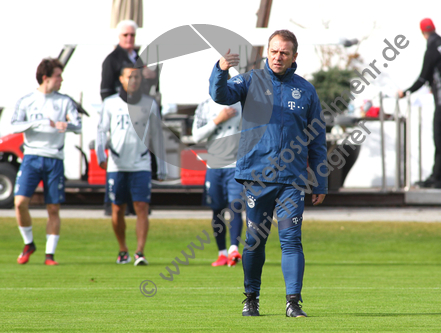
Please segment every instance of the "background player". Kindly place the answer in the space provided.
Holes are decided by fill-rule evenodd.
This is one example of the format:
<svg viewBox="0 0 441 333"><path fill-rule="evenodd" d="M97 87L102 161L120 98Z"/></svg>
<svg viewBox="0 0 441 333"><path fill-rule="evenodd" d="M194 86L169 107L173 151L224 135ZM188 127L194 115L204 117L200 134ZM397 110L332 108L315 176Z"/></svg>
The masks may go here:
<svg viewBox="0 0 441 333"><path fill-rule="evenodd" d="M55 265L59 264L54 260L54 254L58 243L60 230L60 218L59 214L60 204L65 201L64 182L64 149L65 131L71 131L77 133L81 132L81 119L73 102L70 98L57 92L61 88L63 65L56 59L43 59L37 69L36 76L39 86L37 90L21 98L18 102L11 121L13 133L24 132L24 157L16 178L15 193L15 208L18 225L25 244L24 250L19 256L17 260L19 264L27 263L31 254L37 250L33 240L32 223L29 211L29 204L31 197L40 181L43 181L45 201L48 213L48 219L46 231L46 265Z"/></svg>
<svg viewBox="0 0 441 333"><path fill-rule="evenodd" d="M140 89L142 77L139 69L134 68L134 64L127 64L121 71L120 79L122 87L119 93L105 99L98 128L96 145L98 161L101 168L107 170L107 180L106 184L109 198L112 202L112 225L119 244L118 264L125 264L131 261L125 238L126 225L124 216L127 203L131 195L137 217L136 227L137 245L134 266L148 264L143 252L149 229L148 213L151 194L151 168L148 139L151 135L154 151L159 157L157 162L159 167L159 179L165 179L166 175L165 152L163 142L162 128L157 104L151 97L144 95ZM146 140L142 142L133 126L141 126ZM109 130L110 131L109 158L108 161L104 150Z"/></svg>
<svg viewBox="0 0 441 333"><path fill-rule="evenodd" d="M200 104L196 110L192 131L193 139L197 143L207 139L207 148L208 152L207 163L207 169L205 181L204 204L210 207L213 211L212 225L219 252L217 260L211 266L234 266L241 258L238 248L238 239L241 235L243 223L241 213L243 206L239 203L243 186L234 179L236 160L241 122L241 105L237 103L229 107L225 107L216 103L210 98ZM229 208L233 215L229 220L230 244L228 253L226 249L226 239L227 227L223 221L222 212L224 208Z"/></svg>

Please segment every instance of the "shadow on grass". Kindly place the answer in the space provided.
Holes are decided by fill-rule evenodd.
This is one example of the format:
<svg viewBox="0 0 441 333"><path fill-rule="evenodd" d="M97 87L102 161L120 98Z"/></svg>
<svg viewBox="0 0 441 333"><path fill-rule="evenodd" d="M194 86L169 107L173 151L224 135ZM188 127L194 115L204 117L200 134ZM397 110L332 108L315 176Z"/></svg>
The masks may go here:
<svg viewBox="0 0 441 333"><path fill-rule="evenodd" d="M75 265L82 266L86 265L97 266L116 266L114 267L123 266L134 266L133 261L129 263L125 264L116 264L114 261L110 262L78 262L70 261L68 262L63 262L59 263L59 265L64 266L71 266ZM140 265L135 267L149 267L160 266L164 266L164 263L152 263L150 261L148 265Z"/></svg>
<svg viewBox="0 0 441 333"><path fill-rule="evenodd" d="M322 263L306 262L307 266L366 266L366 267L373 266L435 266L433 267L441 266L441 263L373 263L375 262L367 263L352 263L348 262L336 263ZM92 261L88 262L82 261L59 261L59 266L73 266L77 265L82 266L133 266L133 262L126 264L117 264L113 261ZM11 260L4 260L0 261L0 265L4 265L13 264L19 266L44 266L44 262L29 262L24 265L17 265L15 257ZM211 260L207 260L206 262L200 263L190 263L186 265L179 265L180 268L187 267L211 267ZM171 264L172 258L171 261L151 262L145 267L163 267L168 266L175 267ZM242 264L241 262L235 266L229 267L226 265L213 268L213 270L216 270L220 271L224 269L237 269L242 270ZM264 266L271 266L280 267L282 262L266 262Z"/></svg>
<svg viewBox="0 0 441 333"><path fill-rule="evenodd" d="M306 262L306 265L311 266L436 266L441 266L441 263L372 263L310 263ZM100 265L109 266L107 265L129 266L133 265L133 262L126 264L119 264L119 265L114 262L82 262L71 261L67 262L61 262L60 265ZM186 265L178 265L181 267L211 267L211 260L207 260L206 262L200 263L190 263ZM165 266L175 267L171 264L172 258L171 261L153 262L149 261L148 267ZM242 262L233 267L229 267L226 265L212 268L215 270L230 269L238 269L242 270ZM279 267L281 266L281 262L267 262L263 265L268 266L274 266Z"/></svg>

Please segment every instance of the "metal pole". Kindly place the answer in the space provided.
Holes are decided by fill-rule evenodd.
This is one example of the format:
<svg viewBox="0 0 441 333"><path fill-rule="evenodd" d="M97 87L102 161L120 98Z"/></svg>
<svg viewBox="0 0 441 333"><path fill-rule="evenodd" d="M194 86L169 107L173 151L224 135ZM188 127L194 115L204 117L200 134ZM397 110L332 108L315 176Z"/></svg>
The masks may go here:
<svg viewBox="0 0 441 333"><path fill-rule="evenodd" d="M271 9L273 0L261 0L259 9L257 13L257 18L256 27L268 27ZM259 69L261 64L262 56L264 50L264 46L256 46L258 47L253 47L250 59L247 59L247 63L246 72L252 69Z"/></svg>
<svg viewBox="0 0 441 333"><path fill-rule="evenodd" d="M400 190L401 186L401 138L400 117L399 102L399 98L397 95L396 100L395 113L396 135L396 162L395 164L396 168L395 179L395 189L396 191Z"/></svg>
<svg viewBox="0 0 441 333"><path fill-rule="evenodd" d="M384 129L384 116L383 99L383 95L381 91L380 94L380 130L381 150L382 174L382 183L381 192L386 192L386 174L385 155L385 150Z"/></svg>
<svg viewBox="0 0 441 333"><path fill-rule="evenodd" d="M418 153L419 165L419 180L421 183L422 179L422 108L420 105L418 108L418 145L419 149Z"/></svg>
<svg viewBox="0 0 441 333"><path fill-rule="evenodd" d="M406 157L405 162L406 160L406 167L405 165L406 172L405 187L405 191L409 191L410 190L411 182L411 101L410 94L411 93L407 92L406 101L407 99L407 112L405 121L406 127L406 152L405 150Z"/></svg>

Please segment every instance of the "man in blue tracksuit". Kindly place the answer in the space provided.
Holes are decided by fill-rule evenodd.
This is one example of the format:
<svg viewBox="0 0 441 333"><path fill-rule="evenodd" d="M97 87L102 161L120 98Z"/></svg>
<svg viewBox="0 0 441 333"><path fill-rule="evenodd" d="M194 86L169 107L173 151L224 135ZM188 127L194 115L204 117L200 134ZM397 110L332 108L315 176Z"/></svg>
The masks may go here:
<svg viewBox="0 0 441 333"><path fill-rule="evenodd" d="M278 30L269 37L268 56L265 68L251 71L227 80L228 69L239 64L239 55L228 52L215 65L210 78L210 95L216 103L230 105L240 101L242 105L243 115L242 131L239 147L235 175L236 180L244 184L246 188L247 237L242 257L244 270L245 302L242 316L259 316L259 300L262 270L265 259L265 245L273 220L273 211L276 210L282 254L282 267L286 288L286 316L291 317L306 317L298 301L302 301L301 292L305 262L301 242L301 230L305 191L312 194L313 205L321 204L327 192L327 168L326 129L319 99L314 87L304 79L296 74L297 42L295 35L287 30Z"/></svg>

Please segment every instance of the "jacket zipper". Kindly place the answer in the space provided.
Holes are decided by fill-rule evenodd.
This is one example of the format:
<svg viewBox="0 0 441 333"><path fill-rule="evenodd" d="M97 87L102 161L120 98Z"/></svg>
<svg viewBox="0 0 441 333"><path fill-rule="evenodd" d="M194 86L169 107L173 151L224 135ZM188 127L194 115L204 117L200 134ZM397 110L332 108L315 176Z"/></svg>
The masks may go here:
<svg viewBox="0 0 441 333"><path fill-rule="evenodd" d="M283 138L284 117L283 95L283 82L281 82L280 90L281 98L281 131L280 140L278 157L277 162L279 167L281 167L280 163L281 161L281 154ZM280 171L278 170L277 169L277 174L279 178L279 175Z"/></svg>

